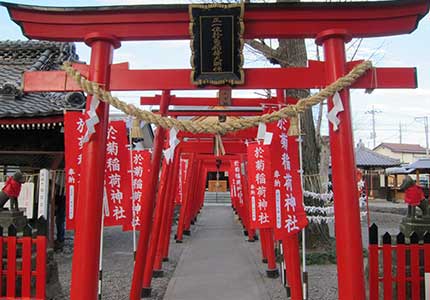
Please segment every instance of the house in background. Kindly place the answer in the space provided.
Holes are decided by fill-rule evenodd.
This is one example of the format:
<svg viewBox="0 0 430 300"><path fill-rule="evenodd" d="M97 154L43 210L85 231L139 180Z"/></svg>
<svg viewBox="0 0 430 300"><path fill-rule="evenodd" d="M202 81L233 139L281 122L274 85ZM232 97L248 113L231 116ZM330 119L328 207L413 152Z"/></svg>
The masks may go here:
<svg viewBox="0 0 430 300"><path fill-rule="evenodd" d="M364 180L366 181L369 198L376 198L387 199L390 197L388 183L388 177L385 171L386 168L398 166L400 165L400 160L389 157L385 155L380 154L365 147L363 143L360 141L355 150L356 161L356 165L358 169L362 170Z"/></svg>
<svg viewBox="0 0 430 300"><path fill-rule="evenodd" d="M424 158L426 155L426 149L417 144L409 144L387 143L382 143L373 149L377 153L396 159L399 159L401 163L411 163L415 161L420 158Z"/></svg>

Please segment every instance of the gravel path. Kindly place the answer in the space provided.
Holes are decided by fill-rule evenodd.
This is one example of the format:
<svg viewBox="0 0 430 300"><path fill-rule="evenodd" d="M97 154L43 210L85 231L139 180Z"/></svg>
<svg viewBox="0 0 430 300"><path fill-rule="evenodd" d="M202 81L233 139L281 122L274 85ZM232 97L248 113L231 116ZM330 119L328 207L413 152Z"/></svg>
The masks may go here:
<svg viewBox="0 0 430 300"><path fill-rule="evenodd" d="M133 270L133 241L131 232L124 232L119 228L105 228L104 234L103 273L103 300L128 300ZM181 254L182 248L177 246L174 240L171 240L171 244L169 256L169 261L163 263L163 268L165 276L162 278L155 278L152 282L152 297L146 299L159 300L163 299L164 293L170 278L172 275ZM63 291L56 299L69 299L70 281L71 273L73 240L71 236L67 236L63 253L56 253L55 258L58 263L59 275ZM175 226L172 232L175 232L176 228Z"/></svg>

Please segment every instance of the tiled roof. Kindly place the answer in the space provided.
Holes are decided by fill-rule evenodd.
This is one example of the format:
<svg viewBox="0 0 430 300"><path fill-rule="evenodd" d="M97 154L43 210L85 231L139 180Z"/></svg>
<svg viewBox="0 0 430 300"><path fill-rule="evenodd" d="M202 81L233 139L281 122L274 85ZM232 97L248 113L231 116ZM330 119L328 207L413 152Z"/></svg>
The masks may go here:
<svg viewBox="0 0 430 300"><path fill-rule="evenodd" d="M403 153L415 153L424 154L426 153L426 149L417 144L407 144L389 143L382 143L375 148L376 149L383 147L390 149L392 152Z"/></svg>
<svg viewBox="0 0 430 300"><path fill-rule="evenodd" d="M422 158L408 165L407 166L408 169L421 170L430 170L430 158Z"/></svg>
<svg viewBox="0 0 430 300"><path fill-rule="evenodd" d="M23 93L21 89L22 84L21 80L23 71L52 70L57 70L62 63L67 60L76 61L78 57L75 51L75 47L73 43L66 43L42 41L0 41L0 118L10 118L48 116L62 114L64 109L79 109L83 107L85 99L81 93Z"/></svg>
<svg viewBox="0 0 430 300"><path fill-rule="evenodd" d="M387 168L385 167L400 166L400 161L381 154L375 152L363 146L359 146L355 149L356 161L356 165L359 167L380 167Z"/></svg>

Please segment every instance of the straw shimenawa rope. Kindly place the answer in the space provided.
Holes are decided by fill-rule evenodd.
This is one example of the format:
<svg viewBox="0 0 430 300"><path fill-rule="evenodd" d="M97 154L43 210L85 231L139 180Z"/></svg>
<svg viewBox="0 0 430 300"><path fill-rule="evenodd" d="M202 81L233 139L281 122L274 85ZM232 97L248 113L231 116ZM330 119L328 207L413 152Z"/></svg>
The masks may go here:
<svg viewBox="0 0 430 300"><path fill-rule="evenodd" d="M205 133L218 134L222 135L228 132L241 130L256 126L260 123L268 123L295 116L300 113L332 96L336 93L351 85L367 71L373 67L371 61L365 61L355 67L345 76L337 80L316 94L299 100L295 105L289 105L277 111L262 115L239 119L231 119L226 122L212 121L202 121L180 120L161 116L148 111L141 110L133 105L125 103L118 98L113 96L110 92L105 90L97 83L89 81L84 77L72 66L70 62L65 62L62 67L65 72L77 82L84 92L91 95L95 95L98 99L107 103L127 114L147 123L151 123L166 129L175 127L178 130L194 133Z"/></svg>

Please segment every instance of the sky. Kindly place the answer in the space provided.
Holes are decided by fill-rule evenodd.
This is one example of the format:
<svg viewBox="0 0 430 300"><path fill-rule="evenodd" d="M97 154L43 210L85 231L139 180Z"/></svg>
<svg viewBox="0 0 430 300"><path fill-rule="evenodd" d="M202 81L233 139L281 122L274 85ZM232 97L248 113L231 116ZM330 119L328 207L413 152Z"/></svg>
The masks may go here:
<svg viewBox="0 0 430 300"><path fill-rule="evenodd" d="M390 90L386 89L375 90L372 94L365 94L363 90L351 90L351 96L354 136L356 144L360 139L368 148L373 148L374 141L371 137L372 129L372 116L368 111L375 110L376 145L385 142L399 143L400 139L400 126L402 134L402 142L418 144L426 146L424 126L421 117L430 116L430 40L430 18L428 14L420 23L416 31L411 34L401 36L355 40L346 45L348 60L360 45L354 59L371 59L374 65L381 67L417 67L418 75L418 89L409 90L403 89ZM146 42L127 42L122 44L121 48L115 51L114 62L129 62L132 69L190 68L189 59L191 54L188 41L148 41ZM29 0L20 1L16 0L11 2L25 4L48 6L94 6L161 3L191 3L189 0L156 1L142 0L88 0L84 1L48 0L33 1ZM5 8L0 7L0 40L25 40L18 26L10 20ZM245 49L245 67L274 67L262 58ZM140 95L153 95L155 92L125 92L116 94L124 101L138 105ZM90 51L88 47L80 43L76 47L81 60L88 62ZM313 40L306 40L309 59L315 59L316 47ZM241 97L258 97L258 91L235 91L232 96ZM204 95L215 96L215 92L192 92L176 91L177 95L200 96ZM324 120L322 130L323 135L327 133L328 121ZM276 41L267 41L272 43L276 46Z"/></svg>

